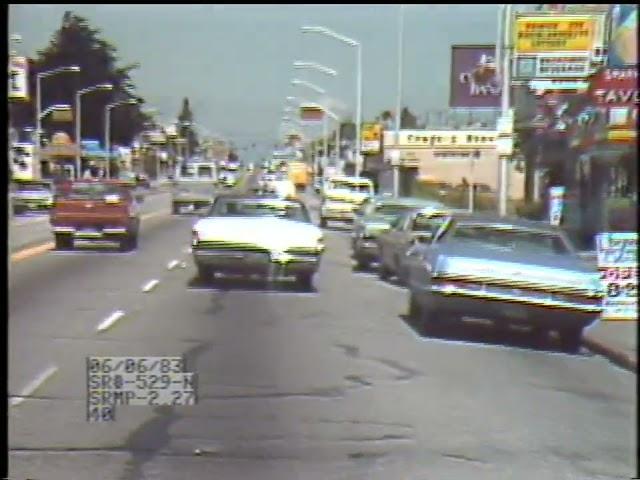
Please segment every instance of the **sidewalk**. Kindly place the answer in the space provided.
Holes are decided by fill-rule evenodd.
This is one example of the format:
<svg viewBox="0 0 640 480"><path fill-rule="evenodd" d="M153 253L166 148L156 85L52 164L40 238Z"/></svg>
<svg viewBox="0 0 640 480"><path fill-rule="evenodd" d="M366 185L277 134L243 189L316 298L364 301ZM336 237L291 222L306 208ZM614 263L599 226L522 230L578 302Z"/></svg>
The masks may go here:
<svg viewBox="0 0 640 480"><path fill-rule="evenodd" d="M638 323L636 319L631 321L602 321L585 331L583 337L583 345L587 348L595 353L602 355L621 367L637 373L637 353L638 349L637 334Z"/></svg>

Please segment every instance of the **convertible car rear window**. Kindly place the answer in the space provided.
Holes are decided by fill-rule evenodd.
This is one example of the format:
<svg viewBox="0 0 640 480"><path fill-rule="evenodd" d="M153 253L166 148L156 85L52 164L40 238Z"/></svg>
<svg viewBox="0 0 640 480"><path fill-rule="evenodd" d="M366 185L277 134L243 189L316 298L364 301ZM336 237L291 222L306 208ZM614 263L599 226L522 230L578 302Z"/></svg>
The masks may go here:
<svg viewBox="0 0 640 480"><path fill-rule="evenodd" d="M269 202L238 200L220 200L213 205L210 216L240 216L247 217L276 216L298 221L306 222L310 222L310 218L304 205L292 202L269 203Z"/></svg>

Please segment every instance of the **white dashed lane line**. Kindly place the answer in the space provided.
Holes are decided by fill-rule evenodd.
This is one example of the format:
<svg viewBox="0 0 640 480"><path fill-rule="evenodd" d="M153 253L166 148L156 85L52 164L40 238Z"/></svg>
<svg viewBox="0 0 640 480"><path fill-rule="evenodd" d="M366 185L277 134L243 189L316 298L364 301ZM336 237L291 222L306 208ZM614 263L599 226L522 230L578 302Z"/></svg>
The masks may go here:
<svg viewBox="0 0 640 480"><path fill-rule="evenodd" d="M99 332L105 331L112 326L125 315L124 311L119 310L114 312L99 325L96 330Z"/></svg>
<svg viewBox="0 0 640 480"><path fill-rule="evenodd" d="M56 366L51 366L42 373L26 386L24 390L17 396L11 398L10 402L10 406L17 406L29 397L33 395L36 391L39 388L52 376L59 370Z"/></svg>
<svg viewBox="0 0 640 480"><path fill-rule="evenodd" d="M145 293L147 293L154 289L159 283L159 280L153 279L143 286L142 291Z"/></svg>
<svg viewBox="0 0 640 480"><path fill-rule="evenodd" d="M174 269L175 267L179 265L180 262L177 260L171 260L167 265L167 269L170 270Z"/></svg>

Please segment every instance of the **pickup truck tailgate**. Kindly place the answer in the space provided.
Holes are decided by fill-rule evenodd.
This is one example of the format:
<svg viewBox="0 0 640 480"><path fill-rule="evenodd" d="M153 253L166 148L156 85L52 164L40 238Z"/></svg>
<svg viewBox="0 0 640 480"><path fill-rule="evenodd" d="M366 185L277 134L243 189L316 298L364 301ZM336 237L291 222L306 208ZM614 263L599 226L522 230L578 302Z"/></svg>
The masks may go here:
<svg viewBox="0 0 640 480"><path fill-rule="evenodd" d="M126 226L129 221L129 207L125 202L110 204L96 200L69 200L57 201L51 216L51 224L55 226L60 226L80 228L94 228L108 226Z"/></svg>

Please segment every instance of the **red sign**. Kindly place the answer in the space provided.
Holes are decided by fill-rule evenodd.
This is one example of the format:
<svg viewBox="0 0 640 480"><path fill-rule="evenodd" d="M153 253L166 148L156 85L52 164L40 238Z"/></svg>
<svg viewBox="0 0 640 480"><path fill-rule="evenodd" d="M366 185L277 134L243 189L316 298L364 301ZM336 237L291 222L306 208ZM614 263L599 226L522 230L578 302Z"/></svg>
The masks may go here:
<svg viewBox="0 0 640 480"><path fill-rule="evenodd" d="M606 68L594 75L590 81L589 94L597 104L615 106L628 106L637 105L639 99L638 76L638 71L634 68L618 69Z"/></svg>

